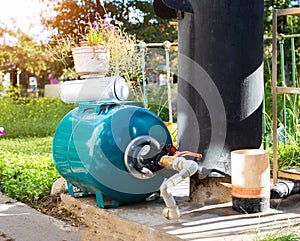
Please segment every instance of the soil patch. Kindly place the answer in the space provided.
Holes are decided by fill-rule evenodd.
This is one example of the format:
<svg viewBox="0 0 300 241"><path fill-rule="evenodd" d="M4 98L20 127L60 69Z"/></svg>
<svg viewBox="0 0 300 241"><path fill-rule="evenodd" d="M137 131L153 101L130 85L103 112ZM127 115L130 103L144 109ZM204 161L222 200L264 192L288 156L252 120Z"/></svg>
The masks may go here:
<svg viewBox="0 0 300 241"><path fill-rule="evenodd" d="M15 241L15 239L10 237L6 234L2 232L0 232L0 241Z"/></svg>
<svg viewBox="0 0 300 241"><path fill-rule="evenodd" d="M43 200L39 201L39 202L35 208L36 209L42 213L53 217L63 221L71 225L71 226L83 228L87 227L87 226L83 221L82 219L77 217L69 211L62 207L61 205L61 201L60 194L56 194L58 195L48 196L43 199Z"/></svg>

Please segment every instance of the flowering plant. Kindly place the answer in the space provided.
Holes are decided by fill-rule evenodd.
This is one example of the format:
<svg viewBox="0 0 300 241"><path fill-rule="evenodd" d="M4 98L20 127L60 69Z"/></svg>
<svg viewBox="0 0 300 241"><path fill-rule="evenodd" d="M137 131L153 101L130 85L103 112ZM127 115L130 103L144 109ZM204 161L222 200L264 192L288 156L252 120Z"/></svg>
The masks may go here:
<svg viewBox="0 0 300 241"><path fill-rule="evenodd" d="M110 53L110 68L109 75L125 75L129 68L136 63L141 65L141 60L138 53L136 49L136 41L135 36L127 33L121 26L112 24L109 19L106 12L102 18L96 12L95 21L87 23L86 33L82 35L83 41L79 43L82 47L82 45L94 46L99 45L104 46L109 49Z"/></svg>
<svg viewBox="0 0 300 241"><path fill-rule="evenodd" d="M108 39L111 35L115 35L115 29L114 31L115 26L110 24L110 22L108 18L108 16L109 15L105 14L102 19L97 12L96 15L96 20L93 22L88 22L85 35L82 36L84 41L83 43L91 46L98 45L104 45L108 44Z"/></svg>
<svg viewBox="0 0 300 241"><path fill-rule="evenodd" d="M2 127L0 127L0 135L5 135L4 128Z"/></svg>

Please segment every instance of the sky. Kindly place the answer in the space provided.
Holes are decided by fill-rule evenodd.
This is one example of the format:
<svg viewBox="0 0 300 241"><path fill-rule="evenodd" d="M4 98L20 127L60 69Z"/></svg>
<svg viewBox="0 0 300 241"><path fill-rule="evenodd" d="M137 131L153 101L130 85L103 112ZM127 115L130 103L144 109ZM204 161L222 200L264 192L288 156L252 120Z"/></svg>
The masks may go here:
<svg viewBox="0 0 300 241"><path fill-rule="evenodd" d="M16 26L22 29L24 33L26 33L38 40L42 40L46 38L46 35L44 30L40 23L40 19L39 15L41 10L46 7L38 0L0 0L0 22L5 24L7 27L12 28ZM13 19L16 23L14 26Z"/></svg>

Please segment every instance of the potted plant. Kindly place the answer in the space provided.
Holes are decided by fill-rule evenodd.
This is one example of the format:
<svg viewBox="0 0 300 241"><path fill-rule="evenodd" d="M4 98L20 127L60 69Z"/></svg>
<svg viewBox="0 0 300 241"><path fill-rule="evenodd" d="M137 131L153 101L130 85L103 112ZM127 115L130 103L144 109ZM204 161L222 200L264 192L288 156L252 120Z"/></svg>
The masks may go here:
<svg viewBox="0 0 300 241"><path fill-rule="evenodd" d="M142 58L136 47L136 41L135 36L127 33L120 25L112 24L107 13L102 17L96 14L94 22L88 22L86 28L80 36L80 41L78 41L78 37L70 36L70 35L55 39L55 43L48 49L49 54L56 60L61 61L67 68L69 54L72 53L76 73L77 73L84 78L88 78L89 75L95 75L96 74L108 76L119 75L123 76L127 81L132 80L134 76L136 82L137 73L141 73L141 66Z"/></svg>
<svg viewBox="0 0 300 241"><path fill-rule="evenodd" d="M82 76L97 75L97 74L102 75L104 75L109 69L109 63L110 55L109 50L107 47L103 46L90 46L86 46L76 47L72 49L72 54L74 61L74 65L76 73Z"/></svg>
<svg viewBox="0 0 300 241"><path fill-rule="evenodd" d="M81 75L90 74L105 74L109 70L110 50L110 46L109 38L112 38L111 35L115 37L116 28L114 25L110 25L109 21L107 19L107 14L102 19L97 13L95 22L89 22L87 28L85 32L82 36L82 40L79 46L75 45L72 49L72 54L74 61L75 72Z"/></svg>

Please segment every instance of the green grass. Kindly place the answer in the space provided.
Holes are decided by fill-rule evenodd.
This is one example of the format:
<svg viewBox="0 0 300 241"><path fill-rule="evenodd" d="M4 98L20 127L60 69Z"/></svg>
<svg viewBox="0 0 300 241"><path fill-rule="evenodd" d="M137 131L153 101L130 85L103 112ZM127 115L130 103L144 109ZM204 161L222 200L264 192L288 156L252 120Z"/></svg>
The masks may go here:
<svg viewBox="0 0 300 241"><path fill-rule="evenodd" d="M253 241L299 241L300 239L300 234L298 233L292 232L291 230L287 229L280 229L280 230L268 233L263 237L257 238Z"/></svg>
<svg viewBox="0 0 300 241"><path fill-rule="evenodd" d="M278 148L278 155L279 165L281 169L288 169L288 168L300 166L300 142L291 141L285 144L283 143L279 143Z"/></svg>
<svg viewBox="0 0 300 241"><path fill-rule="evenodd" d="M13 139L0 139L0 170L1 190L9 196L17 199L32 206L34 206L40 200L50 194L51 188L54 181L60 176L55 167L52 156L51 149L52 137L36 138Z"/></svg>

